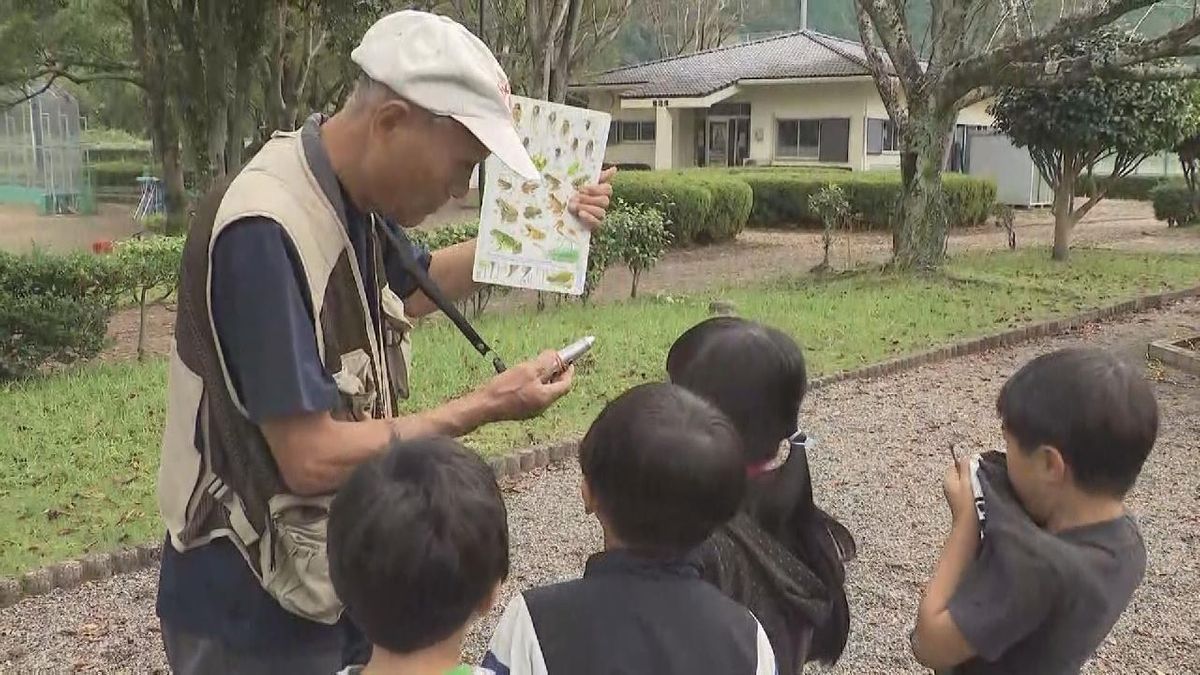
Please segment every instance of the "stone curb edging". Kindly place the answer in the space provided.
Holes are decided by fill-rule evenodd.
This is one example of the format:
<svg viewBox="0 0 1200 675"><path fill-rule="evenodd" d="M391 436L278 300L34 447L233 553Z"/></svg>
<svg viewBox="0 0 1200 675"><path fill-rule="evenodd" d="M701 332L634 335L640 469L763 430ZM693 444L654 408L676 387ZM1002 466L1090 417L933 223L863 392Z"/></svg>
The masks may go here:
<svg viewBox="0 0 1200 675"><path fill-rule="evenodd" d="M56 589L73 589L86 582L102 580L116 575L135 571L149 567L160 558L160 544L142 544L105 553L92 553L75 560L64 561L26 572L18 576L0 576L0 608L12 605L24 598L48 593Z"/></svg>
<svg viewBox="0 0 1200 675"><path fill-rule="evenodd" d="M814 379L809 384L809 392L843 381L871 379L893 375L922 366L940 363L957 357L976 354L1058 334L1106 319L1163 307L1183 299L1200 296L1200 285L1189 288L1143 296L1069 317L1040 322L995 334L963 341ZM86 582L106 579L112 576L147 568L160 559L160 544L143 544L107 553L92 553L75 560L61 562L26 572L19 576L0 576L0 608L11 606L23 598L46 594L55 589L72 589ZM521 449L488 460L498 479L515 479L577 455L578 437Z"/></svg>

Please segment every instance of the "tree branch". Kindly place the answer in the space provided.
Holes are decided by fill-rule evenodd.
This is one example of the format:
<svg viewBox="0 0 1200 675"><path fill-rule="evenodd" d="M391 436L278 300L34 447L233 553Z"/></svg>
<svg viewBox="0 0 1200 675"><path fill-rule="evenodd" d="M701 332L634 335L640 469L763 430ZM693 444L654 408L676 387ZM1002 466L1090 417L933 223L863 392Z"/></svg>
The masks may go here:
<svg viewBox="0 0 1200 675"><path fill-rule="evenodd" d="M856 4L858 25L867 63L874 79L882 101L890 117L898 127L903 127L907 122L907 116L900 103L895 81L874 44L875 31L872 20L863 2L859 0Z"/></svg>
<svg viewBox="0 0 1200 675"><path fill-rule="evenodd" d="M1044 33L1030 36L1003 47L986 51L954 64L950 67L955 73L955 78L968 84L985 81L987 74L1013 62L1031 62L1043 60L1050 51L1097 29L1110 24L1129 12L1155 3L1158 0L1109 0L1101 9L1074 13L1059 20ZM1200 23L1196 18L1186 23Z"/></svg>
<svg viewBox="0 0 1200 675"><path fill-rule="evenodd" d="M130 75L118 73L100 73L89 75L76 74L59 68L41 69L31 76L28 80L40 80L45 78L44 83L35 89L29 90L19 98L7 101L0 100L0 110L8 109L33 99L51 89L58 79L64 79L76 84L85 84L102 81L119 81L129 83L144 89L144 82L139 78Z"/></svg>
<svg viewBox="0 0 1200 675"><path fill-rule="evenodd" d="M1008 65L993 73L989 79L996 85L1031 88L1047 88L1079 83L1093 77L1101 77L1112 80L1131 81L1167 81L1188 80L1200 78L1200 66L1108 65L1097 65L1081 62L1067 70L1047 71L1046 64L1017 63Z"/></svg>
<svg viewBox="0 0 1200 675"><path fill-rule="evenodd" d="M874 27L874 33L878 36L896 71L900 76L902 85L907 90L920 82L924 72L911 43L903 13L903 7L898 7L895 0L855 0L858 8L865 11Z"/></svg>
<svg viewBox="0 0 1200 675"><path fill-rule="evenodd" d="M960 110L977 104L995 97L997 93L995 89L991 87L983 87L973 90L958 100L955 108Z"/></svg>

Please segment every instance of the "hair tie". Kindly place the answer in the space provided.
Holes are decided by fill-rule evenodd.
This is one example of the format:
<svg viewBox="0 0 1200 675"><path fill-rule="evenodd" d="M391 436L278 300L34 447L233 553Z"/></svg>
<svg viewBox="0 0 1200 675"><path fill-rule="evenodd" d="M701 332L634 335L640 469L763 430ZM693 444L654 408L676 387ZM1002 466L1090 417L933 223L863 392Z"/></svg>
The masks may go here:
<svg viewBox="0 0 1200 675"><path fill-rule="evenodd" d="M780 441L776 455L762 462L748 465L746 471L748 478L754 478L776 470L785 465L789 458L793 447L798 447L806 451L809 440L803 432L798 431L790 436Z"/></svg>

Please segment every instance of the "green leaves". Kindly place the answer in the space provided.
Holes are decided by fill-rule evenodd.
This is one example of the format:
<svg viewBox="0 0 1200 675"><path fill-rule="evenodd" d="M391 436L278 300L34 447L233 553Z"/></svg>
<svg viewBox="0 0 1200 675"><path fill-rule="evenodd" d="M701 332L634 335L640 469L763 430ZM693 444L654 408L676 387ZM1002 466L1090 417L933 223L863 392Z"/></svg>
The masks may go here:
<svg viewBox="0 0 1200 675"><path fill-rule="evenodd" d="M851 213L850 205L841 186L836 184L831 184L823 187L817 192L809 197L809 207L821 220L826 230L840 229L849 220Z"/></svg>
<svg viewBox="0 0 1200 675"><path fill-rule="evenodd" d="M821 215L811 208L810 198L827 186L839 186L857 219L856 225L871 229L888 230L902 191L899 173L883 171L853 172L804 169L762 168L729 171L732 175L749 185L753 194L753 205L749 218L750 227L822 227ZM942 179L949 223L953 228L980 224L987 219L996 196L996 185L989 180L957 174L943 174Z"/></svg>
<svg viewBox="0 0 1200 675"><path fill-rule="evenodd" d="M1144 156L1172 148L1197 129L1197 107L1195 103L1195 84L1158 81L1143 82L1108 80L1094 77L1083 82L1056 88L1026 89L1003 88L993 107L997 127L1011 137L1018 146L1029 148L1067 166L1087 166L1104 157L1116 156L1118 166L1134 164ZM1108 29L1065 48L1063 56L1072 57L1093 54L1098 58L1137 45L1141 38Z"/></svg>
<svg viewBox="0 0 1200 675"><path fill-rule="evenodd" d="M35 252L27 255L0 254L0 380L27 377L49 363L65 364L93 356L103 347L107 325L121 289L121 275L114 265L101 258L82 254L63 256Z"/></svg>
<svg viewBox="0 0 1200 675"><path fill-rule="evenodd" d="M430 230L424 230L416 229L407 231L409 238L413 241L424 246L433 251L476 238L478 234L478 222L474 221L466 222L448 225Z"/></svg>
<svg viewBox="0 0 1200 675"><path fill-rule="evenodd" d="M168 295L178 285L184 238L171 236L148 236L129 240L117 246L110 261L116 268L121 276L123 287L138 297L144 291L159 289Z"/></svg>
<svg viewBox="0 0 1200 675"><path fill-rule="evenodd" d="M662 211L667 219L673 244L682 246L694 243L714 243L732 240L745 228L752 209L753 194L744 181L717 171L691 170L687 171L642 171L618 173L613 182L614 195L631 205L640 204L653 206Z"/></svg>
<svg viewBox="0 0 1200 675"><path fill-rule="evenodd" d="M1151 195L1155 218L1167 222L1169 226L1185 226L1192 225L1200 219L1195 198L1189 189L1183 185L1164 183L1153 189Z"/></svg>
<svg viewBox="0 0 1200 675"><path fill-rule="evenodd" d="M183 237L150 236L121 242L110 255L54 255L38 252L26 255L0 254L0 380L26 377L53 363L66 364L95 356L104 348L108 321L122 296L141 304L161 299L146 297L152 293L170 294L177 285L183 245Z"/></svg>

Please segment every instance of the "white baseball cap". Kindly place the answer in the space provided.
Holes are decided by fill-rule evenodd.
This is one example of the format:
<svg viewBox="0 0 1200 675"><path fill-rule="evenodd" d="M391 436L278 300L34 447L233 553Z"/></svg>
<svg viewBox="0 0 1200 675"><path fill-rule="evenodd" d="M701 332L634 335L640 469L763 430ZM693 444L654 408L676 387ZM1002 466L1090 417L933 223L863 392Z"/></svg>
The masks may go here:
<svg viewBox="0 0 1200 675"><path fill-rule="evenodd" d="M511 91L506 74L488 47L465 27L449 18L415 10L403 10L383 17L367 30L360 43L351 53L351 58L370 78L387 86L399 96L436 115L451 117L463 125L500 160L515 172L528 179L540 179L540 175L517 133L512 120Z"/></svg>

